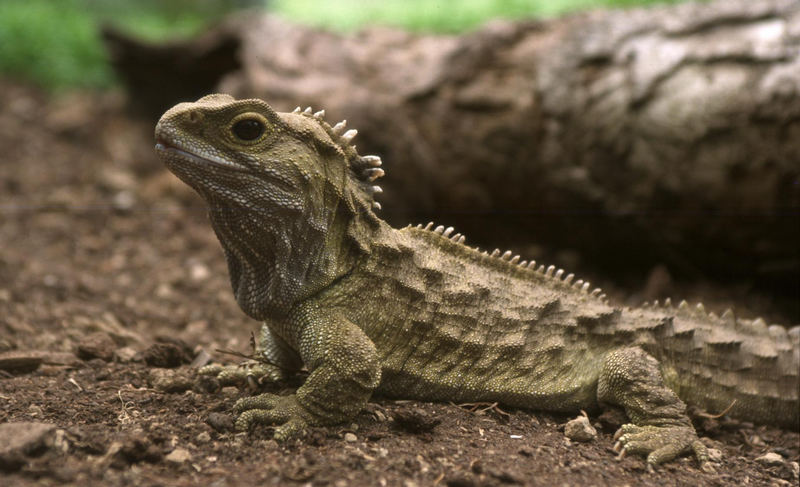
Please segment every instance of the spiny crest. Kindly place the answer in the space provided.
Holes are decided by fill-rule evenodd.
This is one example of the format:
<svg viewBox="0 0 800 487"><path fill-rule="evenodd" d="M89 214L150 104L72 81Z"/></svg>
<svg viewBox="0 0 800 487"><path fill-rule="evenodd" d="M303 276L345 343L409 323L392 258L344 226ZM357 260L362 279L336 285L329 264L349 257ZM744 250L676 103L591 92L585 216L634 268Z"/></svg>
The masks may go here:
<svg viewBox="0 0 800 487"><path fill-rule="evenodd" d="M381 157L374 155L366 155L362 156L357 153L356 146L351 142L359 132L355 129L346 130L347 121L343 120L331 127L324 119L325 113L324 109L313 113L312 107L308 107L303 110L298 106L292 113L305 116L317 122L346 155L349 166L356 178L361 184L361 188L370 199L373 210L381 210L381 204L374 200L376 195L383 192L381 187L372 183L379 178L385 176L385 171L381 168L382 162Z"/></svg>
<svg viewBox="0 0 800 487"><path fill-rule="evenodd" d="M642 308L657 309L661 308L674 310L679 315L691 318L696 318L717 320L721 320L732 325L736 324L736 319L731 309L726 310L721 317L712 312L707 312L703 303L698 303L692 307L686 300L681 300L677 306L673 305L671 298L667 298L661 303L658 299L651 302L644 302L641 306Z"/></svg>
<svg viewBox="0 0 800 487"><path fill-rule="evenodd" d="M733 310L728 308L720 315L706 311L704 303L698 303L692 306L685 300L681 300L677 306L673 305L671 298L666 298L663 303L658 300L643 303L643 308L672 310L678 316L703 320L722 324L726 328L745 332L750 335L761 336L770 336L780 342L791 341L800 342L800 327L794 327L788 330L782 326L777 324L768 325L763 318L749 319L737 318Z"/></svg>
<svg viewBox="0 0 800 487"><path fill-rule="evenodd" d="M558 283L563 284L575 290L595 297L605 303L607 302L607 297L600 288L595 288L590 291L591 287L590 283L580 279L574 281L575 275L571 273L564 276L565 271L554 266L537 265L535 260L521 260L520 255L515 255L509 250L502 252L496 248L491 254L486 251L482 251L477 247L467 247L488 258L506 262L519 268L537 273ZM459 233L453 234L454 228L441 225L434 227L434 222L430 222L426 225L418 224L415 228L419 230L428 231L448 239L458 244L464 244L466 237Z"/></svg>

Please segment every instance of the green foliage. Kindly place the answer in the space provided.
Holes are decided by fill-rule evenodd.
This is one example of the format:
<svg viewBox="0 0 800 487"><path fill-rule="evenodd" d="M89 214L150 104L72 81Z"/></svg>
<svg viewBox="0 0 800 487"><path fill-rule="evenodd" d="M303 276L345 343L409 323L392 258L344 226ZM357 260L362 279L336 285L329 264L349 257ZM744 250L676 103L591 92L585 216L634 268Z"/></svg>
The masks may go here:
<svg viewBox="0 0 800 487"><path fill-rule="evenodd" d="M203 1L177 0L168 1L142 0L131 2L120 0L0 0L0 74L32 81L52 91L72 87L109 87L114 81L99 34L98 25L107 22L147 39L157 39L190 35L201 29L210 19L219 18L227 12L245 2L241 0L207 0Z"/></svg>
<svg viewBox="0 0 800 487"><path fill-rule="evenodd" d="M111 76L102 47L98 41L92 19L78 7L77 1L67 0L58 3L64 8L54 8L53 2L42 0L4 0L0 5L0 72L21 78L33 80L49 88L68 85L103 86L110 84Z"/></svg>
<svg viewBox="0 0 800 487"><path fill-rule="evenodd" d="M663 3L677 3L682 0L466 0L283 0L274 0L270 3L276 11L287 17L300 22L345 31L372 24L389 25L414 30L441 32L457 32L476 27L490 18L548 17L580 9L618 7Z"/></svg>
<svg viewBox="0 0 800 487"><path fill-rule="evenodd" d="M636 5L651 3L673 3L681 0L136 0L0 0L0 74L34 82L51 90L75 87L109 87L114 81L98 32L98 24L107 22L142 37L153 40L191 35L235 9L268 5L276 12L293 20L338 30L350 30L366 25L377 24L392 25L409 29L440 32L453 32L472 28L491 18L499 17L514 18L536 16L549 16L581 8Z"/></svg>

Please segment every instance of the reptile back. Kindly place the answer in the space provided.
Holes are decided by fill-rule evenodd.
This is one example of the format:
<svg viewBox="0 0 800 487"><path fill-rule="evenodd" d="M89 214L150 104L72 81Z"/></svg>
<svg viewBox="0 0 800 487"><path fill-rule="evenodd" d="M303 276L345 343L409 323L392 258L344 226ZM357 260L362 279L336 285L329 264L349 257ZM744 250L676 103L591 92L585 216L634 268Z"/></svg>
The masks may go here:
<svg viewBox="0 0 800 487"><path fill-rule="evenodd" d="M336 300L344 313L362 328L377 346L383 367L382 390L385 394L431 400L472 401L495 401L514 406L562 411L596 406L595 390L601 364L607 353L622 347L639 346L659 360L666 383L687 403L714 414L727 409L731 416L760 423L797 427L800 359L800 329L787 330L779 325L766 326L762 321L736 320L730 311L720 317L684 303L625 308L611 306L600 291L558 269L519 260L515 255L482 252L464 245L462 236L445 236L446 230L410 227L400 230L388 229L369 255L336 289ZM364 295L380 297L365 301Z"/></svg>

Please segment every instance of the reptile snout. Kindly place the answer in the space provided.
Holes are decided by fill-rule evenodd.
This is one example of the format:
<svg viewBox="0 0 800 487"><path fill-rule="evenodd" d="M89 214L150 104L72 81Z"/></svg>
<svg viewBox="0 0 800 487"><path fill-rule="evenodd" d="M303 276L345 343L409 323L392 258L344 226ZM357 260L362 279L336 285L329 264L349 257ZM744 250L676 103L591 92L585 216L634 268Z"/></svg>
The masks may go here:
<svg viewBox="0 0 800 487"><path fill-rule="evenodd" d="M205 120L205 114L192 103L180 103L164 113L157 123L155 131L157 138L159 134L167 134L173 132L179 132L199 125Z"/></svg>

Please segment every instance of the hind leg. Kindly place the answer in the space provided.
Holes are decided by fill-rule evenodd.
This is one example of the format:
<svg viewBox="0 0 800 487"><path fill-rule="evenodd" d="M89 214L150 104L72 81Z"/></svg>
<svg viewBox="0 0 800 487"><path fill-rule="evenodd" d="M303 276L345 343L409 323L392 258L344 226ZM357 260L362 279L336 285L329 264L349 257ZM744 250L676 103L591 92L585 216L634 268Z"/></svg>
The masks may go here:
<svg viewBox="0 0 800 487"><path fill-rule="evenodd" d="M656 359L637 347L619 349L609 353L604 362L598 384L598 401L623 406L631 422L622 426L615 436L615 448L623 457L627 452L647 456L648 469L688 452L693 451L704 470L711 469L705 447L698 437L686 412L686 405L665 385Z"/></svg>

